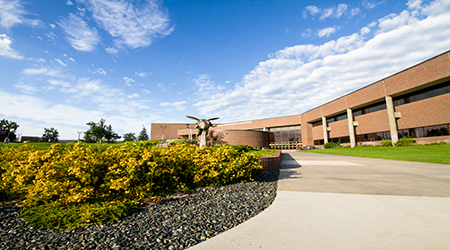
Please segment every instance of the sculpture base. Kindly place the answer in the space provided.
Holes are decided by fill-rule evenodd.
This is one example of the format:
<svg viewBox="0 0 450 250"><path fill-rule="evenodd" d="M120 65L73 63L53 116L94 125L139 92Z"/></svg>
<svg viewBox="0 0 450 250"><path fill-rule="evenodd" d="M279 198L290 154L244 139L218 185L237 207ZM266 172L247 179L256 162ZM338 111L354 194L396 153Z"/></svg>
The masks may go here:
<svg viewBox="0 0 450 250"><path fill-rule="evenodd" d="M201 137L199 147L206 147L206 132L204 129L201 134Z"/></svg>

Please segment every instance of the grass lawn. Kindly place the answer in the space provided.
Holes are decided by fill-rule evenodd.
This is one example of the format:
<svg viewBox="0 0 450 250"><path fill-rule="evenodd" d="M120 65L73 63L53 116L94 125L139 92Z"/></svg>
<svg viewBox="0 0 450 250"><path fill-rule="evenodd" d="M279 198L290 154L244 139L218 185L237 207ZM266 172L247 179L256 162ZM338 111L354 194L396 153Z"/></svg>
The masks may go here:
<svg viewBox="0 0 450 250"><path fill-rule="evenodd" d="M249 151L249 153L251 153L257 156L258 157L264 157L273 155L273 154L279 150L276 149L260 149L262 150L257 150Z"/></svg>
<svg viewBox="0 0 450 250"><path fill-rule="evenodd" d="M398 160L408 161L425 162L433 163L450 164L450 145L415 145L417 146L395 147L366 147L344 148L338 148L318 150L310 150L305 152L312 153L316 153L340 155L352 156Z"/></svg>

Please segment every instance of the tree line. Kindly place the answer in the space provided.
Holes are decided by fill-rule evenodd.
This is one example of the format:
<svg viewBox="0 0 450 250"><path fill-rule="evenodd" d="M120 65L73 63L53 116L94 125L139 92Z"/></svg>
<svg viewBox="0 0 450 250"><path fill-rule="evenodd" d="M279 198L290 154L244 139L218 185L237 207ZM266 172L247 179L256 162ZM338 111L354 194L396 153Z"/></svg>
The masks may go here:
<svg viewBox="0 0 450 250"><path fill-rule="evenodd" d="M85 124L89 126L89 129L84 132L84 136L83 141L87 143L93 143L98 142L101 146L102 142L112 143L121 138L123 138L114 132L111 124L107 125L105 119L101 118L99 122L95 122L91 121ZM2 119L0 122L0 140L3 141L7 136L11 141L15 141L17 137L16 135L16 131L20 126L15 122ZM50 127L52 128L44 128L44 131L40 140L48 142L59 142L59 133L56 128ZM124 141L142 141L149 140L149 136L144 125L143 128L140 132L138 136L136 137L135 133L127 133L123 135Z"/></svg>

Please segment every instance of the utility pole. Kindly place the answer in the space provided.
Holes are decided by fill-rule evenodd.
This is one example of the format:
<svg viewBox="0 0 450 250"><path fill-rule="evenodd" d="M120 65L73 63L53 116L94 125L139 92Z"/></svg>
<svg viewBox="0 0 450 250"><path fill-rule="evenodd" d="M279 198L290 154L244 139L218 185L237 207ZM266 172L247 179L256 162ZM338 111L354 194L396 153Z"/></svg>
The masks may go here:
<svg viewBox="0 0 450 250"><path fill-rule="evenodd" d="M160 125L160 126L162 130L162 140L164 140L164 129L168 126L164 126Z"/></svg>

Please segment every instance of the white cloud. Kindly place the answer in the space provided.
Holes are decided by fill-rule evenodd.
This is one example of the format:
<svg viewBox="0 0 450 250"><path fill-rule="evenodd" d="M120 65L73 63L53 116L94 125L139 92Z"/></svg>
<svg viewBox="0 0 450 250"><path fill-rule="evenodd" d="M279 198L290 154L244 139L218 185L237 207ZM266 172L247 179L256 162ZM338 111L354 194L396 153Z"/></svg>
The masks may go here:
<svg viewBox="0 0 450 250"><path fill-rule="evenodd" d="M159 104L164 107L170 106L173 107L177 110L181 110L185 109L184 105L188 102L185 101L180 101L182 102L176 102L170 103L172 102L164 102Z"/></svg>
<svg viewBox="0 0 450 250"><path fill-rule="evenodd" d="M60 22L58 23L66 34L67 39L74 49L81 51L90 52L94 50L96 46L100 41L100 37L99 37L96 28L90 28L86 22L81 18L73 14L69 14L69 18L62 18Z"/></svg>
<svg viewBox="0 0 450 250"><path fill-rule="evenodd" d="M145 47L151 44L156 37L164 37L172 33L173 28L169 28L169 21L167 13L159 6L159 2L151 0L134 7L131 3L119 0L90 0L88 4L88 8L93 14L94 19L112 36L117 38L116 43L119 46L125 45L131 48Z"/></svg>
<svg viewBox="0 0 450 250"><path fill-rule="evenodd" d="M152 74L152 72L135 72L135 75L137 75L144 78L144 77L148 77L147 76Z"/></svg>
<svg viewBox="0 0 450 250"><path fill-rule="evenodd" d="M60 70L56 68L45 67L41 66L40 68L31 68L25 69L21 72L27 75L44 75L54 77L60 77L63 75L61 71L60 73Z"/></svg>
<svg viewBox="0 0 450 250"><path fill-rule="evenodd" d="M23 59L23 56L19 53L17 52L13 49L11 47L12 42L10 37L9 37L5 34L0 34L0 56L4 56L9 58L18 59Z"/></svg>
<svg viewBox="0 0 450 250"><path fill-rule="evenodd" d="M33 94L41 91L42 90L38 88L32 84L23 83L20 83L13 85L20 90L22 92L28 94Z"/></svg>
<svg viewBox="0 0 450 250"><path fill-rule="evenodd" d="M96 73L103 75L106 75L106 71L102 68L99 68L93 72Z"/></svg>
<svg viewBox="0 0 450 250"><path fill-rule="evenodd" d="M146 89L142 89L142 93L143 92L147 94L151 94L152 92Z"/></svg>
<svg viewBox="0 0 450 250"><path fill-rule="evenodd" d="M118 49L114 48L107 47L106 49L105 47L106 52L110 54L117 54L119 52Z"/></svg>
<svg viewBox="0 0 450 250"><path fill-rule="evenodd" d="M305 8L303 12L303 17L306 18L307 18L308 14L313 15L311 16L316 16L317 14L321 12L321 10L317 7L313 5L312 5L305 7Z"/></svg>
<svg viewBox="0 0 450 250"><path fill-rule="evenodd" d="M134 94L127 96L130 98L138 98L141 96L137 93L134 93Z"/></svg>
<svg viewBox="0 0 450 250"><path fill-rule="evenodd" d="M209 97L218 93L221 91L225 90L225 87L221 85L217 85L213 82L208 74L202 74L197 76L197 78L193 79L193 81L196 85L198 88L197 95L201 98L209 98Z"/></svg>
<svg viewBox="0 0 450 250"><path fill-rule="evenodd" d="M305 7L305 8L302 13L303 17L306 18L310 15L314 17L319 16L320 21L323 21L328 18L339 18L348 13L348 5L344 4L339 4L339 5L327 8L322 9L316 6L312 5ZM357 8L353 8L352 10L351 8L349 15L353 16L359 13L361 11Z"/></svg>
<svg viewBox="0 0 450 250"><path fill-rule="evenodd" d="M327 37L336 32L336 28L332 27L327 27L329 28L325 28L318 31L318 36L321 37Z"/></svg>
<svg viewBox="0 0 450 250"><path fill-rule="evenodd" d="M269 56L268 60L261 62L232 89L217 91L211 91L211 96L203 95L203 99L194 104L202 116L220 116L229 121L243 120L299 114L345 94L381 79L445 51L449 50L450 46L450 7L447 1L435 1L426 6L422 6L419 13L414 14L401 12L397 15L390 15L380 19L375 25L371 23L357 33L347 36L319 45L300 45L283 49ZM201 89L212 85L210 79L203 77L203 81L197 84ZM427 13L440 13L424 17L421 21L418 17Z"/></svg>
<svg viewBox="0 0 450 250"><path fill-rule="evenodd" d="M33 26L37 26L42 24L42 22L38 20L34 19L28 19L23 16L28 14L23 8L23 7L19 0L0 0L0 26L7 28L13 27L18 24Z"/></svg>
<svg viewBox="0 0 450 250"><path fill-rule="evenodd" d="M363 6L367 9L373 9L382 4L384 2L382 1L372 1L364 0L362 3Z"/></svg>
<svg viewBox="0 0 450 250"><path fill-rule="evenodd" d="M131 78L125 76L124 78L123 76L123 79L125 82L127 86L133 86L132 83L135 83L135 80Z"/></svg>
<svg viewBox="0 0 450 250"><path fill-rule="evenodd" d="M65 3L70 6L70 5L74 5L72 1L70 0L69 0Z"/></svg>
<svg viewBox="0 0 450 250"><path fill-rule="evenodd" d="M67 67L67 64L63 62L59 59L55 59L55 61L59 63L61 66L66 67Z"/></svg>

